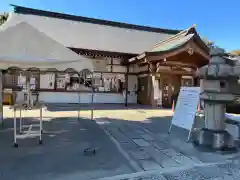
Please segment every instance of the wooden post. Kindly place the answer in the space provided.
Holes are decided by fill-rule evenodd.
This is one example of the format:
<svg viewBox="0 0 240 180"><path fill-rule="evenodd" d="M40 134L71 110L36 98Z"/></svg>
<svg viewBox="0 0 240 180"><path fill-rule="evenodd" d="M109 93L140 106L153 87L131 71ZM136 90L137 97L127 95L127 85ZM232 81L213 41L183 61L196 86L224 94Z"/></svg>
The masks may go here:
<svg viewBox="0 0 240 180"><path fill-rule="evenodd" d="M128 104L128 79L129 69L129 65L127 65L127 73L125 75L125 80L126 88L125 86L126 90L125 101L125 105L127 108Z"/></svg>
<svg viewBox="0 0 240 180"><path fill-rule="evenodd" d="M152 106L154 107L158 106L157 105L156 101L154 97L155 95L154 96L155 89L153 88L155 88L154 84L155 86L155 81L156 81L155 77L156 73L156 64L152 64L151 62L150 67L150 71L151 77L148 79L152 82L149 83L151 84L150 89L150 99L151 97L150 101Z"/></svg>

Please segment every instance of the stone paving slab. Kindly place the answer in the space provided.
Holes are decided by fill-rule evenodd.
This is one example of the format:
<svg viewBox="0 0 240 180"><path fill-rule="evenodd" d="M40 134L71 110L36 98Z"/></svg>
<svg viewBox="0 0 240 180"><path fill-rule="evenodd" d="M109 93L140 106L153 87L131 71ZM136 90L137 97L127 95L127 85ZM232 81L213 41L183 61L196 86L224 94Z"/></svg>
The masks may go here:
<svg viewBox="0 0 240 180"><path fill-rule="evenodd" d="M142 149L138 148L138 149L128 151L128 153L136 159L139 160L150 159L151 157L149 154Z"/></svg>
<svg viewBox="0 0 240 180"><path fill-rule="evenodd" d="M162 166L160 167L167 168L176 167L180 165L179 163L161 151L157 149L152 146L148 146L143 148L146 152L150 154L153 159L160 165Z"/></svg>
<svg viewBox="0 0 240 180"><path fill-rule="evenodd" d="M128 149L130 151L134 151L135 149L135 151L140 147L138 145L133 142L129 141L127 142L120 142L121 147L125 148L123 149Z"/></svg>
<svg viewBox="0 0 240 180"><path fill-rule="evenodd" d="M108 127L108 131L113 132L112 135L114 138L114 133L118 133L121 132L125 138L125 142L116 139L119 144L132 160L142 168L142 171L148 171L154 169L158 169L159 171L188 166L192 167L196 164L203 164L211 162L222 162L231 157L226 155L218 154L210 152L204 152L200 151L190 143L186 141L188 133L184 130L173 128L172 134L168 134L167 132L169 125L165 120L169 117L164 117L165 121L159 118L152 117L154 118L149 118L149 121L128 121L114 120L108 119L111 123L111 127ZM183 172L181 175L177 174L176 177L184 179L190 178L200 179L204 177L209 179L217 178L221 178L224 176L230 176L227 174L221 174L221 177L216 177L216 173L211 175L211 172L219 170L220 173L224 172L215 167L208 174L208 176L203 176L208 173L206 173L202 170L196 174L196 170L192 169L190 173L188 172ZM119 129L119 132L111 131L112 128ZM238 174L234 170L230 171L235 174L238 178ZM165 179L173 178L173 180L175 176L170 176ZM151 178L155 178L152 175ZM206 171L210 169L204 170Z"/></svg>
<svg viewBox="0 0 240 180"><path fill-rule="evenodd" d="M135 143L139 146L142 147L150 146L151 144L147 141L143 139L132 139L134 142Z"/></svg>
<svg viewBox="0 0 240 180"><path fill-rule="evenodd" d="M148 141L154 141L154 138L150 135L145 133L140 135L143 139L144 139Z"/></svg>
<svg viewBox="0 0 240 180"><path fill-rule="evenodd" d="M158 170L156 169L160 170L163 169L159 164L152 160L148 159L142 159L144 160L139 160L139 162L141 166L144 170L145 171L154 170Z"/></svg>
<svg viewBox="0 0 240 180"><path fill-rule="evenodd" d="M129 155L129 159L134 160L142 169L144 171L155 169L170 168L187 165L191 164L191 165L196 163L196 161L175 150L166 143L162 141L163 142L156 141L155 137L149 133L144 129L142 127L136 126L132 124L123 123L115 122L117 123L112 122L110 126L103 127L112 135L123 149ZM124 135L124 142L120 137L119 139L120 133L122 138ZM130 135L134 133L134 136Z"/></svg>
<svg viewBox="0 0 240 180"><path fill-rule="evenodd" d="M121 143L125 143L128 142L128 137L120 131L118 130L120 129L116 128L112 127L114 128L108 128L108 132L109 131L111 135L113 135L114 138Z"/></svg>

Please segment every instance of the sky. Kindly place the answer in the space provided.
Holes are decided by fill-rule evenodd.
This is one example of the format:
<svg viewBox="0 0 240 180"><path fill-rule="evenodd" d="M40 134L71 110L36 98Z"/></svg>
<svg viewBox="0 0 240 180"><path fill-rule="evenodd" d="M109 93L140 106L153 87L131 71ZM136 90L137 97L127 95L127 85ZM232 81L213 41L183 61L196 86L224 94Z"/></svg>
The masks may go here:
<svg viewBox="0 0 240 180"><path fill-rule="evenodd" d="M72 14L77 15L103 19L141 25L151 26L170 29L185 29L194 24L197 24L197 29L201 36L205 37L212 41L214 41L216 45L226 49L228 51L236 49L240 49L240 0L172 0L0 0L0 12L7 12L13 10L9 4L13 4L18 5L40 9Z"/></svg>

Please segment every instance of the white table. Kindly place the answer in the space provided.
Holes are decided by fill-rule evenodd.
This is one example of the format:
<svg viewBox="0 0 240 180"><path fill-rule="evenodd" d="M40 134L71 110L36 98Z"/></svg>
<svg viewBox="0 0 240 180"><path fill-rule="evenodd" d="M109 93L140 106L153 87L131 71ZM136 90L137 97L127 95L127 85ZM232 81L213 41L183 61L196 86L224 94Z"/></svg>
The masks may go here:
<svg viewBox="0 0 240 180"><path fill-rule="evenodd" d="M42 144L42 112L43 104L40 103L36 103L31 109L25 108L27 107L23 105L25 104L16 104L10 107L14 112L14 142L13 146L18 148L17 139L23 139L28 138L39 137L39 144ZM31 110L33 109L40 109L40 117L39 124L35 124L25 125L23 124L22 111L25 110ZM19 111L20 111L20 118L19 133L17 133L17 123L16 112ZM34 130L32 129L35 128L40 128L36 130ZM26 129L28 130L23 130Z"/></svg>

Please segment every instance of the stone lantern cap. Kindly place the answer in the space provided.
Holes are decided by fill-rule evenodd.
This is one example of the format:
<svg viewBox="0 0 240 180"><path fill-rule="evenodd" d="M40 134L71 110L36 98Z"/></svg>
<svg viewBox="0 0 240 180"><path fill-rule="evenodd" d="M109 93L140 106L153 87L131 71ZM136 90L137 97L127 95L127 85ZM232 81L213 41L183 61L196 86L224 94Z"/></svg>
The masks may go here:
<svg viewBox="0 0 240 180"><path fill-rule="evenodd" d="M224 49L215 47L210 49L210 54L211 58L208 65L202 66L204 67L199 68L196 74L199 77L205 79L227 79L231 77L235 76L233 67L234 65L234 61L227 58L226 57L227 54Z"/></svg>

